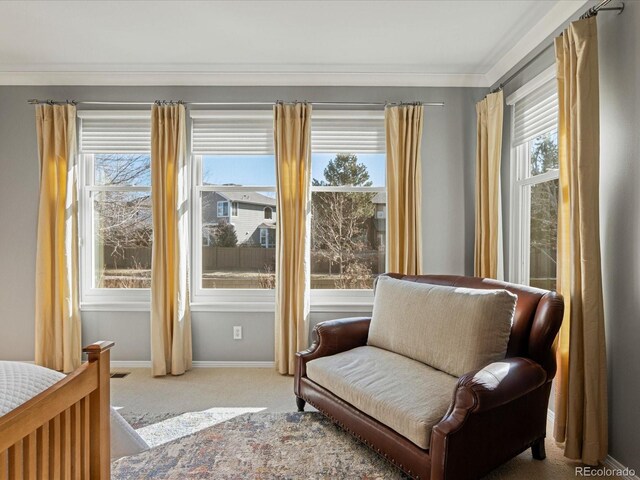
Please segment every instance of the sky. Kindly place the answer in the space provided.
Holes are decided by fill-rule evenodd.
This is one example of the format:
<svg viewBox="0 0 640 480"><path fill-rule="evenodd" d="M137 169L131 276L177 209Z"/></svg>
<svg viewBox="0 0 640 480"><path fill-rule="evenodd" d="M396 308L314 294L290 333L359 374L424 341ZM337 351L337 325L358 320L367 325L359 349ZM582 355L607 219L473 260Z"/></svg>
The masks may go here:
<svg viewBox="0 0 640 480"><path fill-rule="evenodd" d="M257 155L249 156L236 155L232 156L203 156L203 178L205 183L212 184L227 184L275 186L275 174L274 157L267 155ZM385 186L385 154L358 154L358 159L367 166L372 181L374 186ZM312 179L324 179L323 171L335 154L316 153L312 155Z"/></svg>
<svg viewBox="0 0 640 480"><path fill-rule="evenodd" d="M274 157L269 155L216 155L218 156L203 156L203 179L205 184L214 185L229 184L263 186L275 186L275 172ZM117 184L121 182L113 180L127 178L121 183L128 185L150 186L150 159L148 155L122 155L102 154L95 157L96 184ZM381 187L385 185L385 154L357 154L359 162L366 165L372 182L372 186ZM314 153L312 157L312 179L324 180L324 170L328 164L337 155L329 153ZM130 177L133 170L136 174Z"/></svg>

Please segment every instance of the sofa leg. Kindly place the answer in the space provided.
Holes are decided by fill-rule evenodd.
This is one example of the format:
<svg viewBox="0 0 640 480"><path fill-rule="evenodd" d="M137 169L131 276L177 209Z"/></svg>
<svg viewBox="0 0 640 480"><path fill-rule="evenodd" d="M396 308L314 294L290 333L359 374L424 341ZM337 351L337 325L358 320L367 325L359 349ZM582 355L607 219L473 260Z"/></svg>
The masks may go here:
<svg viewBox="0 0 640 480"><path fill-rule="evenodd" d="M299 412L303 412L305 407L306 401L299 397L296 397L296 403L298 411Z"/></svg>
<svg viewBox="0 0 640 480"><path fill-rule="evenodd" d="M534 442L531 447L532 453L533 458L537 460L544 460L546 457L544 438L541 438Z"/></svg>

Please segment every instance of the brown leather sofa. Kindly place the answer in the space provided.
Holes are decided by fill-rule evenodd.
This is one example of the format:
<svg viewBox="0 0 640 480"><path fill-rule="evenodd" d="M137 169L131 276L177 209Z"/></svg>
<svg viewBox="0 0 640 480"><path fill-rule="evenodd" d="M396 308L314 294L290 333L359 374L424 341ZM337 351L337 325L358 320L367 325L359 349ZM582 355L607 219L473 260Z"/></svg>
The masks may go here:
<svg viewBox="0 0 640 480"><path fill-rule="evenodd" d="M362 412L307 377L305 364L314 359L332 355L366 345L371 318L349 318L322 322L315 327L315 342L308 350L297 353L294 387L298 409L302 412L306 401L355 437L416 479L455 480L478 478L530 447L535 459L545 459L544 439L551 382L557 370L553 344L562 321L564 306L562 296L554 292L482 278L439 275L409 276L387 274L395 278L415 282L483 289L503 288L517 295L516 309L507 349L508 374L491 390L483 380L484 370L471 372L459 378L447 413L432 430L429 448L423 449L380 422Z"/></svg>

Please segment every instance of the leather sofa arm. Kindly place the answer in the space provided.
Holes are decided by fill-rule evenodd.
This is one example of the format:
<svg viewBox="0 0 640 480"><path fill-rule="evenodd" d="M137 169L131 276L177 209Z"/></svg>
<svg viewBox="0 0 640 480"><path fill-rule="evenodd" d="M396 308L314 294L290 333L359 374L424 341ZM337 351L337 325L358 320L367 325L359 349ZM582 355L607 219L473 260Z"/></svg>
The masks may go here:
<svg viewBox="0 0 640 480"><path fill-rule="evenodd" d="M313 360L313 359L332 355L355 348L366 345L371 318L365 317L352 317L322 322L316 325L314 329L315 339L314 343L306 350L296 353L296 377L300 378L306 375L306 362Z"/></svg>
<svg viewBox="0 0 640 480"><path fill-rule="evenodd" d="M530 359L521 357L512 357L489 365L480 370L466 374L459 379L456 389L456 400L461 397L462 403L467 405L470 401L473 405L472 412L482 412L506 404L539 387L547 380L547 374L541 365Z"/></svg>
<svg viewBox="0 0 640 480"><path fill-rule="evenodd" d="M545 369L538 363L528 358L512 357L490 364L480 370L463 375L458 381L454 394L452 403L447 413L439 423L433 427L431 439L430 452L432 460L431 479L436 480L467 477L460 471L488 471L495 462L490 458L493 452L500 456L501 452L516 448L519 428L518 421L526 423L529 417L540 414L531 406L544 403L545 407L542 414L546 416L546 404L540 395L548 379ZM481 457L476 462L469 460L466 467L462 461L468 453L468 444L473 446L474 442L485 443L494 449L474 457ZM502 425L510 422L514 435L504 435L504 429L500 428L495 432L499 439L493 438L490 432L494 425Z"/></svg>
<svg viewBox="0 0 640 480"><path fill-rule="evenodd" d="M545 383L547 376L545 370L538 364L530 359L519 357L512 357L489 365L480 370L463 375L458 381L452 403L447 414L434 428L435 437L451 434L461 428L470 414L483 412L510 402L528 393Z"/></svg>

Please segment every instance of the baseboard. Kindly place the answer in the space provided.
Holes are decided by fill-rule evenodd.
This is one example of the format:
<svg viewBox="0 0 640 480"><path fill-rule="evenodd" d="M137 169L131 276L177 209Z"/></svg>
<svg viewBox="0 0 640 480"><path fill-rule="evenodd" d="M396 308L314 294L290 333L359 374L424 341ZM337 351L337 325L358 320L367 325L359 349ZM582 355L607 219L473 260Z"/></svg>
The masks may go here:
<svg viewBox="0 0 640 480"><path fill-rule="evenodd" d="M272 361L194 361L192 365L195 368L274 368L276 364ZM122 361L112 360L110 363L111 367L116 369L131 368L151 368L151 361Z"/></svg>
<svg viewBox="0 0 640 480"><path fill-rule="evenodd" d="M275 368L275 362L271 361L193 361L193 368Z"/></svg>
<svg viewBox="0 0 640 480"><path fill-rule="evenodd" d="M110 367L119 369L130 368L151 368L151 361L120 361L110 360Z"/></svg>
<svg viewBox="0 0 640 480"><path fill-rule="evenodd" d="M640 480L640 479L634 470L626 467L609 455L604 461L604 465L606 468L618 471L622 473L628 473L628 475L621 474L620 477L626 480Z"/></svg>
<svg viewBox="0 0 640 480"><path fill-rule="evenodd" d="M603 466L608 469L615 470L623 473L628 471L629 475L621 475L619 476L625 480L640 480L640 479L634 470L626 467L609 455L608 455L604 462L603 461ZM547 417L549 422L553 423L555 418L555 414L552 410L548 409Z"/></svg>

